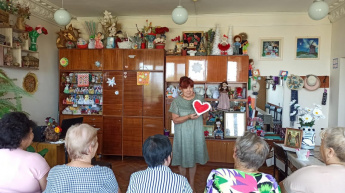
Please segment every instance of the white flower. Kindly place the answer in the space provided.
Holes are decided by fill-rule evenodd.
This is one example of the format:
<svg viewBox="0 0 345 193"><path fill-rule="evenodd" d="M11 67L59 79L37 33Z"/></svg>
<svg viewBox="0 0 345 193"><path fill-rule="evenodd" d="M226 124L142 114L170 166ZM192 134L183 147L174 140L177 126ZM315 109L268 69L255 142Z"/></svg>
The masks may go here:
<svg viewBox="0 0 345 193"><path fill-rule="evenodd" d="M312 121L313 119L313 117L309 114L305 114L302 118L302 119L304 123L308 123Z"/></svg>
<svg viewBox="0 0 345 193"><path fill-rule="evenodd" d="M319 109L315 108L313 111L313 115L317 117L318 117L322 115L322 111Z"/></svg>
<svg viewBox="0 0 345 193"><path fill-rule="evenodd" d="M290 113L290 116L292 116L296 115L297 111L293 111L293 113Z"/></svg>
<svg viewBox="0 0 345 193"><path fill-rule="evenodd" d="M294 104L296 101L297 100L293 100L290 102L290 106Z"/></svg>
<svg viewBox="0 0 345 193"><path fill-rule="evenodd" d="M295 104L294 107L295 109L299 109L300 107L300 105L299 104Z"/></svg>
<svg viewBox="0 0 345 193"><path fill-rule="evenodd" d="M110 11L109 13L106 9L104 12L104 19L108 20L112 19L112 16Z"/></svg>
<svg viewBox="0 0 345 193"><path fill-rule="evenodd" d="M313 110L307 107L305 107L305 110L309 113L313 112L311 111Z"/></svg>

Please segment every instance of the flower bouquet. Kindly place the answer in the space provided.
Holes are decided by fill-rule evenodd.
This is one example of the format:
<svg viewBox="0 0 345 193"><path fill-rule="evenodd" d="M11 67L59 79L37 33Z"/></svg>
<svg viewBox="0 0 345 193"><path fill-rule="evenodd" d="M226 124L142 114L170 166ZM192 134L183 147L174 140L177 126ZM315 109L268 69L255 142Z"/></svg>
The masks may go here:
<svg viewBox="0 0 345 193"><path fill-rule="evenodd" d="M43 34L47 35L48 33L49 32L45 28L40 25L39 25L34 29L30 26L26 25L25 27L25 31L29 32L29 37L31 41L30 45L29 50L33 51L37 51L37 45L36 47L37 38L42 34Z"/></svg>
<svg viewBox="0 0 345 193"><path fill-rule="evenodd" d="M290 117L291 116L299 115L299 124L301 125L300 129L303 130L302 147L302 149L314 149L315 145L315 130L316 129L312 128L315 124L316 121L320 119L324 119L325 117L322 112L322 109L320 105L314 104L314 108L309 108L307 107L303 108L294 100L290 102L290 107L291 105L293 110L294 109L292 113L290 113Z"/></svg>

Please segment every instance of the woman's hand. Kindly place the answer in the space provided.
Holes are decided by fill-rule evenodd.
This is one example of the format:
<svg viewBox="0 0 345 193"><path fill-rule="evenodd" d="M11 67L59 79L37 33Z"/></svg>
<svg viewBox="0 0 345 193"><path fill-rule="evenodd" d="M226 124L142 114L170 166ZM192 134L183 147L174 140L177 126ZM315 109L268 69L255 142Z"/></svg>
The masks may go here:
<svg viewBox="0 0 345 193"><path fill-rule="evenodd" d="M194 120L200 117L198 116L200 115L194 114L190 114L189 117L189 119Z"/></svg>
<svg viewBox="0 0 345 193"><path fill-rule="evenodd" d="M185 116L181 116L181 118L179 115L172 113L172 117L173 121L175 124L179 124L189 120L194 120L200 117L198 116L200 115L194 114L190 114Z"/></svg>

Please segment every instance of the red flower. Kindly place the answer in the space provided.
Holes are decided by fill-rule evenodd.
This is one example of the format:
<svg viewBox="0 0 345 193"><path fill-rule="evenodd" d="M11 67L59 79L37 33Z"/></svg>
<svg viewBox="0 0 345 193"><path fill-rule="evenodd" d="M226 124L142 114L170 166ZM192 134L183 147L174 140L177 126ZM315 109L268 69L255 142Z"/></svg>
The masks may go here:
<svg viewBox="0 0 345 193"><path fill-rule="evenodd" d="M165 32L169 32L169 28L165 27L157 27L156 29L155 27L155 32L158 34L164 34Z"/></svg>
<svg viewBox="0 0 345 193"><path fill-rule="evenodd" d="M208 131L204 131L205 138L206 137L210 134L209 133Z"/></svg>
<svg viewBox="0 0 345 193"><path fill-rule="evenodd" d="M46 27L45 29L43 26L42 31L46 36L48 34L48 30L47 32Z"/></svg>
<svg viewBox="0 0 345 193"><path fill-rule="evenodd" d="M33 30L33 28L31 26L27 25L25 25L25 31L29 32Z"/></svg>

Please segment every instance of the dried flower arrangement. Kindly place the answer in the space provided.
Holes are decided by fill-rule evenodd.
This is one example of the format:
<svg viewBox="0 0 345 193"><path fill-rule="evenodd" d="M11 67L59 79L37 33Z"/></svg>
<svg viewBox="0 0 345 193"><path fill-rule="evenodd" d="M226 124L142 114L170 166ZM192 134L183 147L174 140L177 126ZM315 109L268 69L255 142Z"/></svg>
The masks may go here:
<svg viewBox="0 0 345 193"><path fill-rule="evenodd" d="M117 28L118 28L117 17L113 17L111 14L111 12L109 12L106 10L105 9L104 14L103 18L100 21L100 22L102 26L103 32L106 38L107 37L112 36L113 38L116 34Z"/></svg>
<svg viewBox="0 0 345 193"><path fill-rule="evenodd" d="M18 15L18 17L22 17L26 19L30 19L31 14L30 9L28 6L22 6L18 3L16 6L15 13L15 15Z"/></svg>

